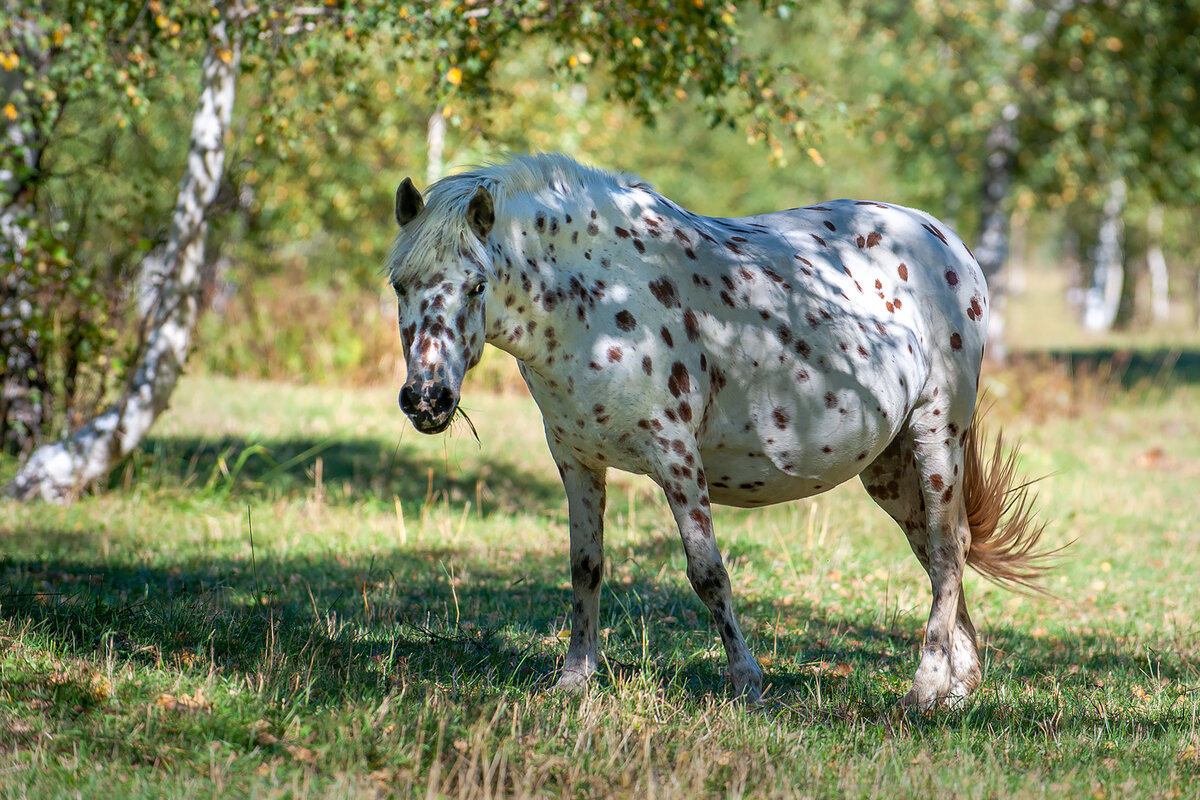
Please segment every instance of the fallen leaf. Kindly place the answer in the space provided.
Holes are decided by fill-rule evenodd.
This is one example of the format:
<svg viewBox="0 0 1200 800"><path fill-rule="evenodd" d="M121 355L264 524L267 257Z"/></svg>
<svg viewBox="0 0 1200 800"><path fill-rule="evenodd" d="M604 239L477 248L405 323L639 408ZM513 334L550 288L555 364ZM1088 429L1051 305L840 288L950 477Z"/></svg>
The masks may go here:
<svg viewBox="0 0 1200 800"><path fill-rule="evenodd" d="M305 763L311 763L315 761L315 753L311 749L301 746L293 744L285 744L285 748L290 755L296 760Z"/></svg>
<svg viewBox="0 0 1200 800"><path fill-rule="evenodd" d="M279 741L278 737L264 730L257 732L254 738L256 743L262 746L269 746L277 744Z"/></svg>
<svg viewBox="0 0 1200 800"><path fill-rule="evenodd" d="M202 690L198 689L194 694L177 696L167 693L160 694L155 701L155 705L161 708L189 713L209 712L213 706L204 696Z"/></svg>

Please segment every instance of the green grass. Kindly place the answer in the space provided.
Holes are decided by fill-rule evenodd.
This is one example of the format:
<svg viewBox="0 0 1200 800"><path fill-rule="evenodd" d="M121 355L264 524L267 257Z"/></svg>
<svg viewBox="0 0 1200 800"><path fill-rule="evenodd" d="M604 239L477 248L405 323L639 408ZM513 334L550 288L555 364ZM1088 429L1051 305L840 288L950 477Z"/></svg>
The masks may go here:
<svg viewBox="0 0 1200 800"><path fill-rule="evenodd" d="M1015 595L970 576L966 592L984 645L985 683L971 700L939 714L902 713L894 705L910 681L929 598L927 581L898 531L855 482L810 501L754 511L716 510L718 536L731 571L740 618L771 685L764 706L748 710L729 698L719 638L684 578L684 560L663 499L648 481L611 472L602 624L605 665L586 696L559 696L548 689L566 648L569 601L565 502L532 404L525 396L467 394L480 445L461 427L445 437L423 438L406 425L389 390L315 389L207 378L186 380L150 440L102 493L68 508L0 504L0 797L349 797L404 796L725 797L1195 797L1200 786L1200 383L1186 370L1169 379L1151 365L1141 377L1121 369L1064 367L997 373L984 380L997 402L992 421L1023 438L1023 471L1048 476L1038 487L1051 546L1075 540L1047 584L1055 598Z"/></svg>

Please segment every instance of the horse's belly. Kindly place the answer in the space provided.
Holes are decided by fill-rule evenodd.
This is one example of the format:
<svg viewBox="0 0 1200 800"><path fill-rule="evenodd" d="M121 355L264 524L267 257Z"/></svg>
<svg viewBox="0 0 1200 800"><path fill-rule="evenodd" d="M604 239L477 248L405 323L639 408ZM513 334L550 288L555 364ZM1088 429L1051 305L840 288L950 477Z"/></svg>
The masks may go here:
<svg viewBox="0 0 1200 800"><path fill-rule="evenodd" d="M706 411L700 449L712 501L727 505L758 506L815 495L856 476L882 452L903 427L919 386L924 382L924 364L916 359L881 359L854 370L831 356L828 372L807 366L785 355L769 354L767 358L731 370L735 375ZM779 364L780 369L755 368L760 364ZM803 380L795 379L799 370L805 370Z"/></svg>
<svg viewBox="0 0 1200 800"><path fill-rule="evenodd" d="M783 444L774 437L764 440L752 434L734 439L727 438L717 447L700 450L712 502L739 507L754 507L778 503L816 495L852 478L862 471L890 441L891 431L861 431L841 440L835 439L819 447L804 446L793 440L792 444Z"/></svg>
<svg viewBox="0 0 1200 800"><path fill-rule="evenodd" d="M755 507L790 501L818 494L831 488L851 476L846 476L836 481L789 475L781 471L762 453L717 451L702 454L706 475L714 476L708 482L710 500L718 504L742 507Z"/></svg>

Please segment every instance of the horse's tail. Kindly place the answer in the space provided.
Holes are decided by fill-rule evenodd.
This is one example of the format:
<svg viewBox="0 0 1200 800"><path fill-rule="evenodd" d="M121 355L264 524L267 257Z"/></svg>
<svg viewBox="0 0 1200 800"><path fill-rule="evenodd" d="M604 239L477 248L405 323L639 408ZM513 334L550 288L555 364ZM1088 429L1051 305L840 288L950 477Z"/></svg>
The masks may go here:
<svg viewBox="0 0 1200 800"><path fill-rule="evenodd" d="M988 458L977 412L965 438L965 471L964 490L971 541L966 563L985 577L998 583L1013 584L1039 592L1045 591L1037 584L1052 565L1049 560L1059 549L1047 551L1037 548L1046 524L1035 519L1034 496L1029 493L1029 482L1017 482L1015 449L1006 456L1002 451L1003 435L995 436L992 452Z"/></svg>

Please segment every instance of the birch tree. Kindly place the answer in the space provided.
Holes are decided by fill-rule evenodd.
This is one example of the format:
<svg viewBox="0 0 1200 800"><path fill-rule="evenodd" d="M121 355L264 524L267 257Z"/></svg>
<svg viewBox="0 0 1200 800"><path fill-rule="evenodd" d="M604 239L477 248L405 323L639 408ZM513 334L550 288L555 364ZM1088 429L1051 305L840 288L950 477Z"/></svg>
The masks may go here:
<svg viewBox="0 0 1200 800"><path fill-rule="evenodd" d="M210 33L210 44L204 60L200 97L193 118L187 162L172 217L168 239L162 254L147 259L142 270L154 287L144 320L144 338L125 391L117 401L66 439L38 448L6 487L6 493L21 499L40 498L52 501L66 500L89 484L105 477L139 442L165 408L186 361L196 316L207 211L215 198L225 164L225 141L231 119L242 41L236 28L241 16L240 2L224 6Z"/></svg>

